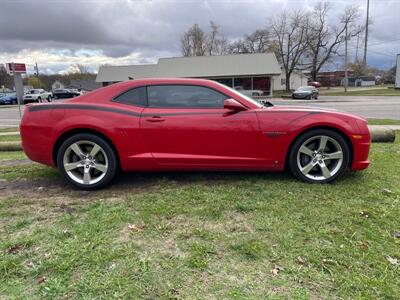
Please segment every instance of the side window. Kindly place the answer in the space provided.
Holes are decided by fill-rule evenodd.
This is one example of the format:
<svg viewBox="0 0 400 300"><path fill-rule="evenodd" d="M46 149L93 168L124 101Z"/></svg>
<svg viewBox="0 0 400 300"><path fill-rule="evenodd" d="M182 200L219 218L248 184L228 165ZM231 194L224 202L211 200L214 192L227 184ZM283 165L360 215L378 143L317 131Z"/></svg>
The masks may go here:
<svg viewBox="0 0 400 300"><path fill-rule="evenodd" d="M206 87L193 85L161 85L157 86L148 86L148 99L149 107L181 108L223 108L224 100L228 99L229 97L212 89Z"/></svg>
<svg viewBox="0 0 400 300"><path fill-rule="evenodd" d="M127 91L120 95L116 97L115 97L113 101L126 104L143 107L146 106L146 87L139 87Z"/></svg>

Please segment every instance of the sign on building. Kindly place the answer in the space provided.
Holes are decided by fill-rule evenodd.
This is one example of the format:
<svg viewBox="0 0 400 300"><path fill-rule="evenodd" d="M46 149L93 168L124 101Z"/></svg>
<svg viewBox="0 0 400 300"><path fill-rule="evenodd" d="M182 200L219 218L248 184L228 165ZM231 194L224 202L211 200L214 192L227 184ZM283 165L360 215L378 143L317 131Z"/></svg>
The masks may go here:
<svg viewBox="0 0 400 300"><path fill-rule="evenodd" d="M26 73L26 65L23 63L6 63L6 69L9 75L19 74Z"/></svg>

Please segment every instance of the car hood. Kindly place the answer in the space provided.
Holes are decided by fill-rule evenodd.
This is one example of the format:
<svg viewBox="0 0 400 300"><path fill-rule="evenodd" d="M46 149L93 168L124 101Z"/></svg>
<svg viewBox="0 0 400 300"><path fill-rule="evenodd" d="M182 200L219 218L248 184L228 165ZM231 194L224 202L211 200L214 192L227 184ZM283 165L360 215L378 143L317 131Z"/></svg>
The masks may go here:
<svg viewBox="0 0 400 300"><path fill-rule="evenodd" d="M335 114L352 118L359 119L365 121L365 119L356 115L338 110L330 108L326 108L309 106L303 106L281 105L273 105L275 106L264 108L262 109L264 110L268 110L276 112L295 112L316 113L322 113Z"/></svg>

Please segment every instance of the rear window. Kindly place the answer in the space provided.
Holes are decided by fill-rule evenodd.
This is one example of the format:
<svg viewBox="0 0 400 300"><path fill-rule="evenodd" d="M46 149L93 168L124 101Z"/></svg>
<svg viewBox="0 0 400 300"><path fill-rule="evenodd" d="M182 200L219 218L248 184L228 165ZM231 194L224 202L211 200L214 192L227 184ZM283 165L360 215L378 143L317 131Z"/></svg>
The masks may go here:
<svg viewBox="0 0 400 300"><path fill-rule="evenodd" d="M143 107L146 106L146 97L147 99L146 91L146 87L139 87L127 91L120 95L114 98L113 101L121 103L126 104Z"/></svg>

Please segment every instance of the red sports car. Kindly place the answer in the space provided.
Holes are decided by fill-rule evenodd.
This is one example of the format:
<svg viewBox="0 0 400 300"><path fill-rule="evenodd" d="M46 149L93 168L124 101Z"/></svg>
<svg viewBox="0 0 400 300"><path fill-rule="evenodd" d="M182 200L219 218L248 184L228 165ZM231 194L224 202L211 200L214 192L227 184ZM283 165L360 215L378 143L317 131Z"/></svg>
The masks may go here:
<svg viewBox="0 0 400 300"><path fill-rule="evenodd" d="M118 171L203 170L236 170L281 171L287 167L296 178L308 182L324 183L333 181L348 169L357 170L365 169L369 165L368 156L370 145L370 135L366 120L356 116L331 110L304 107L263 105L228 87L213 81L198 79L184 79L170 78L134 80L111 85L63 102L27 105L20 125L23 149L31 160L58 168L67 181L81 189L97 189L109 184Z"/></svg>

